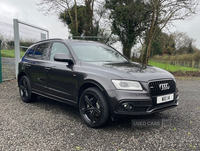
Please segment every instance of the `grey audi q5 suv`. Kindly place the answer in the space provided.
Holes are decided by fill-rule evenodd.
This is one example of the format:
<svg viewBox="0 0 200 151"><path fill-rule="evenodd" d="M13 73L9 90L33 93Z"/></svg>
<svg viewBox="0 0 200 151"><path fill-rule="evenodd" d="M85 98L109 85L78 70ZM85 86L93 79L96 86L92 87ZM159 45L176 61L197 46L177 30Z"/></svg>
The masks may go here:
<svg viewBox="0 0 200 151"><path fill-rule="evenodd" d="M136 62L132 62L125 57L119 52L113 48L101 43L88 41L78 40L49 39L49 40L40 41L29 47L25 54L19 62L19 68L18 81L19 91L22 101L29 102L36 100L36 97L41 95L48 98L73 105L79 108L81 118L89 127L99 127L106 123L109 118L116 119L122 117L124 118L130 115L146 115L176 107L178 103L179 94L175 79L173 75L166 71L152 66L145 66Z"/></svg>

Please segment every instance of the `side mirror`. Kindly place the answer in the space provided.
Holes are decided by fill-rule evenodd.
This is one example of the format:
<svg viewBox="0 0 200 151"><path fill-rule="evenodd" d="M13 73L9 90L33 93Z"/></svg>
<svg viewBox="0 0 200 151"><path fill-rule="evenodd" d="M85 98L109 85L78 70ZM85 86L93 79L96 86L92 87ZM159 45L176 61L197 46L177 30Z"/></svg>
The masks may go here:
<svg viewBox="0 0 200 151"><path fill-rule="evenodd" d="M57 61L64 62L68 62L69 64L73 64L73 62L72 58L68 58L70 57L66 54L62 53L58 53L54 55L54 60Z"/></svg>

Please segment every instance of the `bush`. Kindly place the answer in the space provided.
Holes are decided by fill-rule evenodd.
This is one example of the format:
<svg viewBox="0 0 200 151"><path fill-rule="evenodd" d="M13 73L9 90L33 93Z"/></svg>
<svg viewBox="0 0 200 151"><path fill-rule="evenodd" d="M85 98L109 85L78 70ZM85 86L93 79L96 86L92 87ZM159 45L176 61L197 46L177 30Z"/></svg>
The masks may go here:
<svg viewBox="0 0 200 151"><path fill-rule="evenodd" d="M32 45L33 44L35 43L29 42L20 42L20 46L23 46L28 47ZM28 49L26 48L21 48L22 51L26 51Z"/></svg>
<svg viewBox="0 0 200 151"><path fill-rule="evenodd" d="M177 56L173 55L175 56L170 56L169 59L169 61L176 61Z"/></svg>
<svg viewBox="0 0 200 151"><path fill-rule="evenodd" d="M159 55L155 55L152 59L154 60L165 61L169 60L167 61L191 61L189 62L193 61L200 62L200 53L198 50L198 52L191 54L174 55L166 55L161 56Z"/></svg>
<svg viewBox="0 0 200 151"><path fill-rule="evenodd" d="M4 49L13 50L14 48L14 41L12 40L10 41L4 41L4 48L3 46ZM20 44L20 46L23 46L28 47L32 45L33 44L35 43L31 42L25 42L21 41ZM26 48L21 48L22 51L26 51L28 49Z"/></svg>
<svg viewBox="0 0 200 151"><path fill-rule="evenodd" d="M177 55L177 57L176 61L192 61L193 59L193 55L189 54L185 54L181 55Z"/></svg>
<svg viewBox="0 0 200 151"><path fill-rule="evenodd" d="M170 56L171 55L163 55L162 59L163 58L162 60L167 61L169 60Z"/></svg>
<svg viewBox="0 0 200 151"><path fill-rule="evenodd" d="M197 52L193 54L193 60L197 62L200 62L200 52Z"/></svg>
<svg viewBox="0 0 200 151"><path fill-rule="evenodd" d="M9 41L5 42L7 43L7 49L11 50L14 49L14 41Z"/></svg>

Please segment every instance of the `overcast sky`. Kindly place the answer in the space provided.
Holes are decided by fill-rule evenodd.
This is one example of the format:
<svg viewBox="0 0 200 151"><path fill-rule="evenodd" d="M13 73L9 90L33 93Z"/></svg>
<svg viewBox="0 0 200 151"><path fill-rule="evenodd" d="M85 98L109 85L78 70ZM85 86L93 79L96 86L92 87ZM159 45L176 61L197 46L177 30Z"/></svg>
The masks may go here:
<svg viewBox="0 0 200 151"><path fill-rule="evenodd" d="M4 21L12 24L13 20L14 19L18 19L26 22L46 29L49 30L50 34L50 38L62 38L67 39L68 35L68 30L66 26L61 22L57 19L57 16L46 16L41 12L38 11L38 6L35 4L39 2L39 0L0 0L0 7L1 5L0 14L0 21ZM168 29L172 32L177 30L183 32L187 32L188 35L192 38L196 39L196 45L200 50L200 13L193 18L193 20L187 21L177 21L173 24L177 27L176 28L172 27Z"/></svg>
<svg viewBox="0 0 200 151"><path fill-rule="evenodd" d="M61 22L57 19L57 16L45 16L43 13L43 12L38 11L38 6L35 4L39 2L39 0L0 0L0 7L1 5L0 14L0 21L2 20L8 22L12 24L13 23L13 19L18 19L27 23L29 23L46 29L49 30L50 36L50 38L63 38L67 39L68 35L68 28Z"/></svg>

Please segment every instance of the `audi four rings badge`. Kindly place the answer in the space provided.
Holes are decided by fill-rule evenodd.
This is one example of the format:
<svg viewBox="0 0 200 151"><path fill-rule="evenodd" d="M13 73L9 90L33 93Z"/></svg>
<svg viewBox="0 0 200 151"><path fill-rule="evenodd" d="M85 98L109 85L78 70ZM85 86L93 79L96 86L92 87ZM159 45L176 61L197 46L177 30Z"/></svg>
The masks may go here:
<svg viewBox="0 0 200 151"><path fill-rule="evenodd" d="M159 88L162 90L166 90L170 89L170 87L168 83L163 83L165 84L159 84Z"/></svg>

